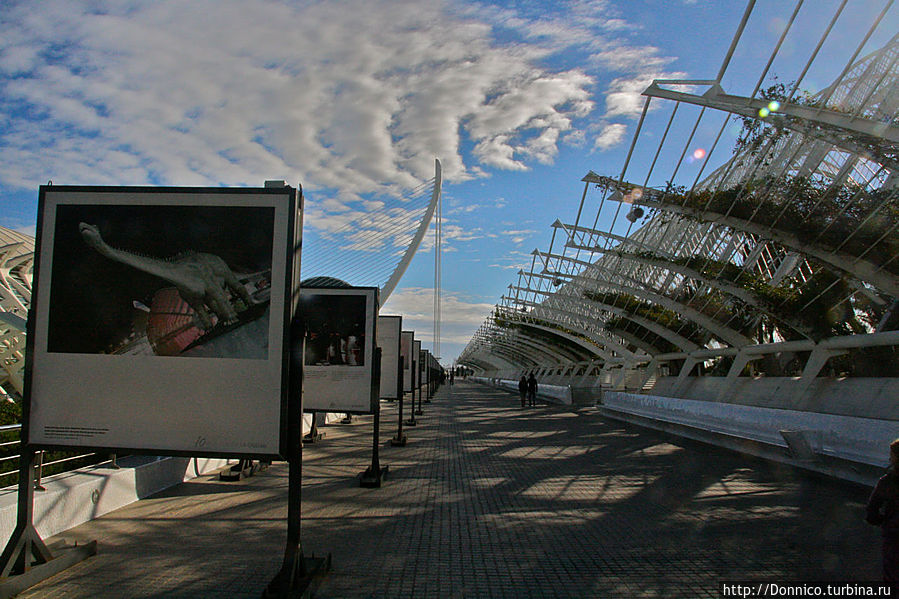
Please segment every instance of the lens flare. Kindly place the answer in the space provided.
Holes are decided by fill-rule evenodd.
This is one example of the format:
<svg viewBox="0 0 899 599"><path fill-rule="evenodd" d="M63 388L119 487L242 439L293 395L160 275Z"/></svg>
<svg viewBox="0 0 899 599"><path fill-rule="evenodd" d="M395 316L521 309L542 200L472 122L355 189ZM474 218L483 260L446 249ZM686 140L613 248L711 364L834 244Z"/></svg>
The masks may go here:
<svg viewBox="0 0 899 599"><path fill-rule="evenodd" d="M758 111L759 116L762 118L766 118L770 114L770 110L768 108L764 107Z"/></svg>
<svg viewBox="0 0 899 599"><path fill-rule="evenodd" d="M767 107L770 112L776 112L779 110L780 106L779 102L775 101L771 101L768 105Z"/></svg>
<svg viewBox="0 0 899 599"><path fill-rule="evenodd" d="M693 153L692 155L695 160L699 160L703 159L706 155L706 150L702 148L697 148Z"/></svg>

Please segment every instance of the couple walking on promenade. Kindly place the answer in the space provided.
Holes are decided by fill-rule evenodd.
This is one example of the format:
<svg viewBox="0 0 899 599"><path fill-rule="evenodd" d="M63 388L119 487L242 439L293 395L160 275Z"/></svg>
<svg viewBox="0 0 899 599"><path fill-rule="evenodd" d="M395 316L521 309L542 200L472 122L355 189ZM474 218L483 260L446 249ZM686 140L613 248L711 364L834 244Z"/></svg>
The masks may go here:
<svg viewBox="0 0 899 599"><path fill-rule="evenodd" d="M525 407L527 401L530 407L536 407L537 382L533 372L526 378L523 374L519 381L519 390L521 405L521 407Z"/></svg>

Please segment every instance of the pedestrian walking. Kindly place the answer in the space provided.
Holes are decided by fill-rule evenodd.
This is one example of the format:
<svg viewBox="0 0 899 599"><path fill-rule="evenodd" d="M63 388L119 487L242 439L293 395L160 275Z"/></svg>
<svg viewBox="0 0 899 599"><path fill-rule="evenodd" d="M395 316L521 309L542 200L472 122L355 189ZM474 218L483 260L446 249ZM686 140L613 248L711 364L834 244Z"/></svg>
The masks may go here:
<svg viewBox="0 0 899 599"><path fill-rule="evenodd" d="M528 389L528 382L525 376L523 374L520 378L518 385L521 406L523 409L526 405L526 397Z"/></svg>
<svg viewBox="0 0 899 599"><path fill-rule="evenodd" d="M866 522L882 527L882 558L883 580L895 590L899 590L899 438L890 443L890 467L888 472L879 479L867 503Z"/></svg>
<svg viewBox="0 0 899 599"><path fill-rule="evenodd" d="M536 407L536 397L538 385L535 377L533 373L531 373L527 381L527 393L530 407Z"/></svg>

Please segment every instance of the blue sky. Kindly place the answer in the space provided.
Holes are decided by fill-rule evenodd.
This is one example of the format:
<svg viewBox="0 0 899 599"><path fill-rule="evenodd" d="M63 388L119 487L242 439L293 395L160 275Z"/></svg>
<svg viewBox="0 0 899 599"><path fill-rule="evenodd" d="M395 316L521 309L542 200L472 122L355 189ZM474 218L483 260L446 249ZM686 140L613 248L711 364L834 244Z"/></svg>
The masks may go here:
<svg viewBox="0 0 899 599"><path fill-rule="evenodd" d="M640 93L653 78L714 79L747 4L739 0L582 0L570 2L343 1L317 2L198 0L143 2L4 1L0 19L0 225L33 232L40 184L153 185L260 185L269 178L303 183L307 205L336 206L405 191L432 176L435 156L444 164L443 362L452 361L536 247L546 250L555 220L574 221L586 173L619 174L642 106ZM759 0L722 83L728 93L749 94L794 5L780 1ZM885 4L879 1L851 0L801 86L814 93L833 80ZM425 246L382 312L398 314L430 346L433 255ZM807 3L770 72L786 82L795 80L839 2L817 0ZM627 175L641 181L671 107L659 102L649 116ZM861 55L881 45L899 29L897 9L890 10ZM695 148L708 148L722 123L719 115L702 120L694 140ZM727 159L737 128L733 126L710 161L709 170ZM678 182L692 182L702 162L688 160L678 172ZM671 136L686 136L696 117L678 119ZM660 164L671 166L678 156L665 153Z"/></svg>

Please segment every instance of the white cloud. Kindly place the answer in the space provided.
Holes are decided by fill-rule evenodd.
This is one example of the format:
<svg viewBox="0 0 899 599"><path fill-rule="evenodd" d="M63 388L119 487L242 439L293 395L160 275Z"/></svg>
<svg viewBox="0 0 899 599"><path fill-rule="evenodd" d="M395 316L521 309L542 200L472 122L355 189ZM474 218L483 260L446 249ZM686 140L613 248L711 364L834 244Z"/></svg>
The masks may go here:
<svg viewBox="0 0 899 599"><path fill-rule="evenodd" d="M672 79L685 77L687 73L679 72L664 72L650 70L640 72L634 76L617 78L612 81L605 94L606 108L605 118L618 116L635 117L641 113L645 99L641 94L654 80L663 78Z"/></svg>
<svg viewBox="0 0 899 599"><path fill-rule="evenodd" d="M453 208L446 212L447 215L462 214L466 214L483 209L488 206L484 204L468 204L466 205L460 205Z"/></svg>
<svg viewBox="0 0 899 599"><path fill-rule="evenodd" d="M645 72L651 70L657 70L673 61L674 57L666 57L658 56L659 49L652 46L627 46L615 44L591 55L590 60L611 69L619 71L632 71Z"/></svg>
<svg viewBox="0 0 899 599"><path fill-rule="evenodd" d="M0 184L31 189L36 181L105 184L258 184L270 177L302 182L307 190L336 189L341 198L397 193L431 177L434 156L441 157L447 182L489 176L489 169L527 170L533 163L552 164L562 143L583 144L584 118L593 112L596 77L584 69L618 69L624 74L607 88L606 116L632 116L642 87L670 61L651 46L631 46L622 37L631 27L606 0L582 0L562 3L551 15L526 4L511 10L493 6L399 0L293 3L256 0L176 0L76 3L46 0L35 6L27 2L5 6L0 28L0 135ZM593 57L580 67L550 66L553 56L575 48ZM513 31L510 42L500 38L499 31ZM474 146L467 155L463 138Z"/></svg>
<svg viewBox="0 0 899 599"><path fill-rule="evenodd" d="M594 148L603 151L608 149L620 143L626 134L627 128L625 124L614 123L605 126L597 137L594 143Z"/></svg>
<svg viewBox="0 0 899 599"><path fill-rule="evenodd" d="M454 244L472 241L484 238L485 235L481 228L470 229L466 229L459 225L449 223L445 217L441 225L442 241L442 253L457 251ZM434 225L432 223L424 237L418 251L424 253L430 252L435 247L435 240Z"/></svg>
<svg viewBox="0 0 899 599"><path fill-rule="evenodd" d="M537 231L528 229L526 230L507 230L502 232L502 235L508 236L513 243L517 244L521 244Z"/></svg>
<svg viewBox="0 0 899 599"><path fill-rule="evenodd" d="M450 363L459 353L493 308L493 304L474 301L460 294L443 290L441 294L441 356L444 364ZM403 316L403 330L414 330L417 338L433 348L433 306L434 296L432 288L409 287L397 289L381 309L382 314L397 314Z"/></svg>
<svg viewBox="0 0 899 599"><path fill-rule="evenodd" d="M494 39L492 25L440 2L354 0L338 3L285 3L242 0L162 0L151 3L76 3L47 0L36 6L26 3L5 7L0 29L0 120L11 123L0 135L0 182L27 188L50 178L65 183L261 184L268 177L302 182L307 189L330 188L352 195L385 193L410 187L432 176L434 156L441 157L449 181L484 175L483 167L524 170L530 161L551 162L557 154L560 135L592 110L591 77L578 69L549 70L538 61L556 50L551 43L503 44ZM462 154L461 130L477 145L472 157Z"/></svg>
<svg viewBox="0 0 899 599"><path fill-rule="evenodd" d="M497 268L505 270L512 270L516 271L529 268L533 258L531 253L517 249L510 252L499 260L489 265L490 268Z"/></svg>

